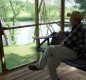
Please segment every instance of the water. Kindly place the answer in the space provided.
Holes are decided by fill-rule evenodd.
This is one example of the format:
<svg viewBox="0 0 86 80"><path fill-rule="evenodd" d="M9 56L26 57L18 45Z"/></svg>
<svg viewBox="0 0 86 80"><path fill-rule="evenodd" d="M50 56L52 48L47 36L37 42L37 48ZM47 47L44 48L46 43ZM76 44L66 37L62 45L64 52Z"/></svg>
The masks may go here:
<svg viewBox="0 0 86 80"><path fill-rule="evenodd" d="M29 27L25 28L21 28L16 30L16 36L15 34L16 44L19 45L26 44L33 41L33 38L32 38L34 35L34 29L36 28L32 27L27 28Z"/></svg>
<svg viewBox="0 0 86 80"><path fill-rule="evenodd" d="M16 44L19 45L25 44L29 43L33 41L33 38L31 37L34 37L35 26L32 27L22 28L16 30L16 36L15 34L16 38ZM51 34L50 29L47 34L47 32L46 25L42 25L41 27L40 25L40 30L39 34L40 32L39 36L49 36L47 35ZM55 26L58 26L54 24L53 26L55 30L56 32L56 30L59 31L60 29L60 28Z"/></svg>

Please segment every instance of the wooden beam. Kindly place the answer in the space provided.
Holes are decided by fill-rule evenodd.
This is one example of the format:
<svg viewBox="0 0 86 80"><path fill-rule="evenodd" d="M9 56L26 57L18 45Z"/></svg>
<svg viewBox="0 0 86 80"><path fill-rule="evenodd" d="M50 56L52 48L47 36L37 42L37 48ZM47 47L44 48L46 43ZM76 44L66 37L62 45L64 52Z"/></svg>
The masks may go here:
<svg viewBox="0 0 86 80"><path fill-rule="evenodd" d="M1 19L0 21L0 57L1 61L2 71L5 72L6 70L6 66L4 53L3 46L2 36L3 32L1 29L2 28Z"/></svg>
<svg viewBox="0 0 86 80"><path fill-rule="evenodd" d="M39 1L40 0L35 0L35 19L36 29L35 33L36 31L36 37L39 37L39 7L38 9L39 5L38 7ZM40 44L40 40L36 40L36 48L37 48L41 47L39 46ZM39 60L40 55L41 54L37 53L37 57Z"/></svg>
<svg viewBox="0 0 86 80"><path fill-rule="evenodd" d="M0 30L7 30L20 28L31 27L36 26L36 24L32 24L30 25L17 26L13 27L11 26L10 28L6 27L4 27ZM62 21L56 21L58 22L53 21L55 22L52 22L40 23L37 25L41 25L52 24L58 24Z"/></svg>
<svg viewBox="0 0 86 80"><path fill-rule="evenodd" d="M39 12L38 7L38 1L40 0L35 0L35 18L36 30L36 37L39 37L39 13L38 10ZM36 44L37 42L36 46L38 47L38 45L39 41L37 39Z"/></svg>
<svg viewBox="0 0 86 80"><path fill-rule="evenodd" d="M64 20L65 8L65 0L61 0L61 30L64 31Z"/></svg>

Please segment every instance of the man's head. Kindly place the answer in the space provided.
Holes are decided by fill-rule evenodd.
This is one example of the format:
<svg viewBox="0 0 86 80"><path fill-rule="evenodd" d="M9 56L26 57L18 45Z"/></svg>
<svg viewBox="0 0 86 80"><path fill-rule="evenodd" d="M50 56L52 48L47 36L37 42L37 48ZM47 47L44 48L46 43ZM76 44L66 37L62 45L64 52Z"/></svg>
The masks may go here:
<svg viewBox="0 0 86 80"><path fill-rule="evenodd" d="M70 22L72 26L76 25L81 23L81 21L83 18L83 16L81 12L77 11L73 11L72 13L67 13L68 18L70 15Z"/></svg>

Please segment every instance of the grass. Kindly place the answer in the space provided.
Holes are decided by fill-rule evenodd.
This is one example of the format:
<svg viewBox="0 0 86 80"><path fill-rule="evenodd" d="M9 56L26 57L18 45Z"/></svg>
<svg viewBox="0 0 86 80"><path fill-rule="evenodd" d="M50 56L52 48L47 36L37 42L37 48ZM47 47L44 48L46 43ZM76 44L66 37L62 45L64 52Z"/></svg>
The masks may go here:
<svg viewBox="0 0 86 80"><path fill-rule="evenodd" d="M36 45L35 47L35 43L31 43L27 45L16 45L4 46L4 50L5 56L6 65L7 69L9 69L13 68L17 66L19 66L26 63L29 63L36 60L37 58L36 53L37 53L35 49ZM0 73L1 71L1 61L0 63ZM42 46L46 46L46 42L45 44ZM42 54L41 53L41 55L42 55Z"/></svg>
<svg viewBox="0 0 86 80"><path fill-rule="evenodd" d="M11 68L27 63L29 63L37 59L36 55L35 44L33 43L26 45L18 45L20 46L16 45L13 45L5 47L4 48L5 57L6 63L7 68Z"/></svg>

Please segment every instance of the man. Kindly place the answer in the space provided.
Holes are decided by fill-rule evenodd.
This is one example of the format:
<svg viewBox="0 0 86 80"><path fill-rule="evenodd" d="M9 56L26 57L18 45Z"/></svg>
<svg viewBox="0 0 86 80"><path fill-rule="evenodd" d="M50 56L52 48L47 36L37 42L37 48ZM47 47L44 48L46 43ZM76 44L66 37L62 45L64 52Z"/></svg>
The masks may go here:
<svg viewBox="0 0 86 80"><path fill-rule="evenodd" d="M34 70L41 70L45 68L46 64L47 64L47 65L51 79L54 80L60 80L60 79L57 74L56 69L60 64L61 60L66 59L75 59L77 58L77 54L78 52L82 52L84 48L84 37L85 33L83 25L82 26L81 21L83 18L82 12L81 14L79 11L74 11L70 14L69 12L68 16L70 16L70 23L72 27L72 29L69 33L68 37L63 41L62 41L60 45L50 45L45 51L43 55L36 64L29 65L29 69ZM59 32L59 34L61 33L63 32Z"/></svg>

